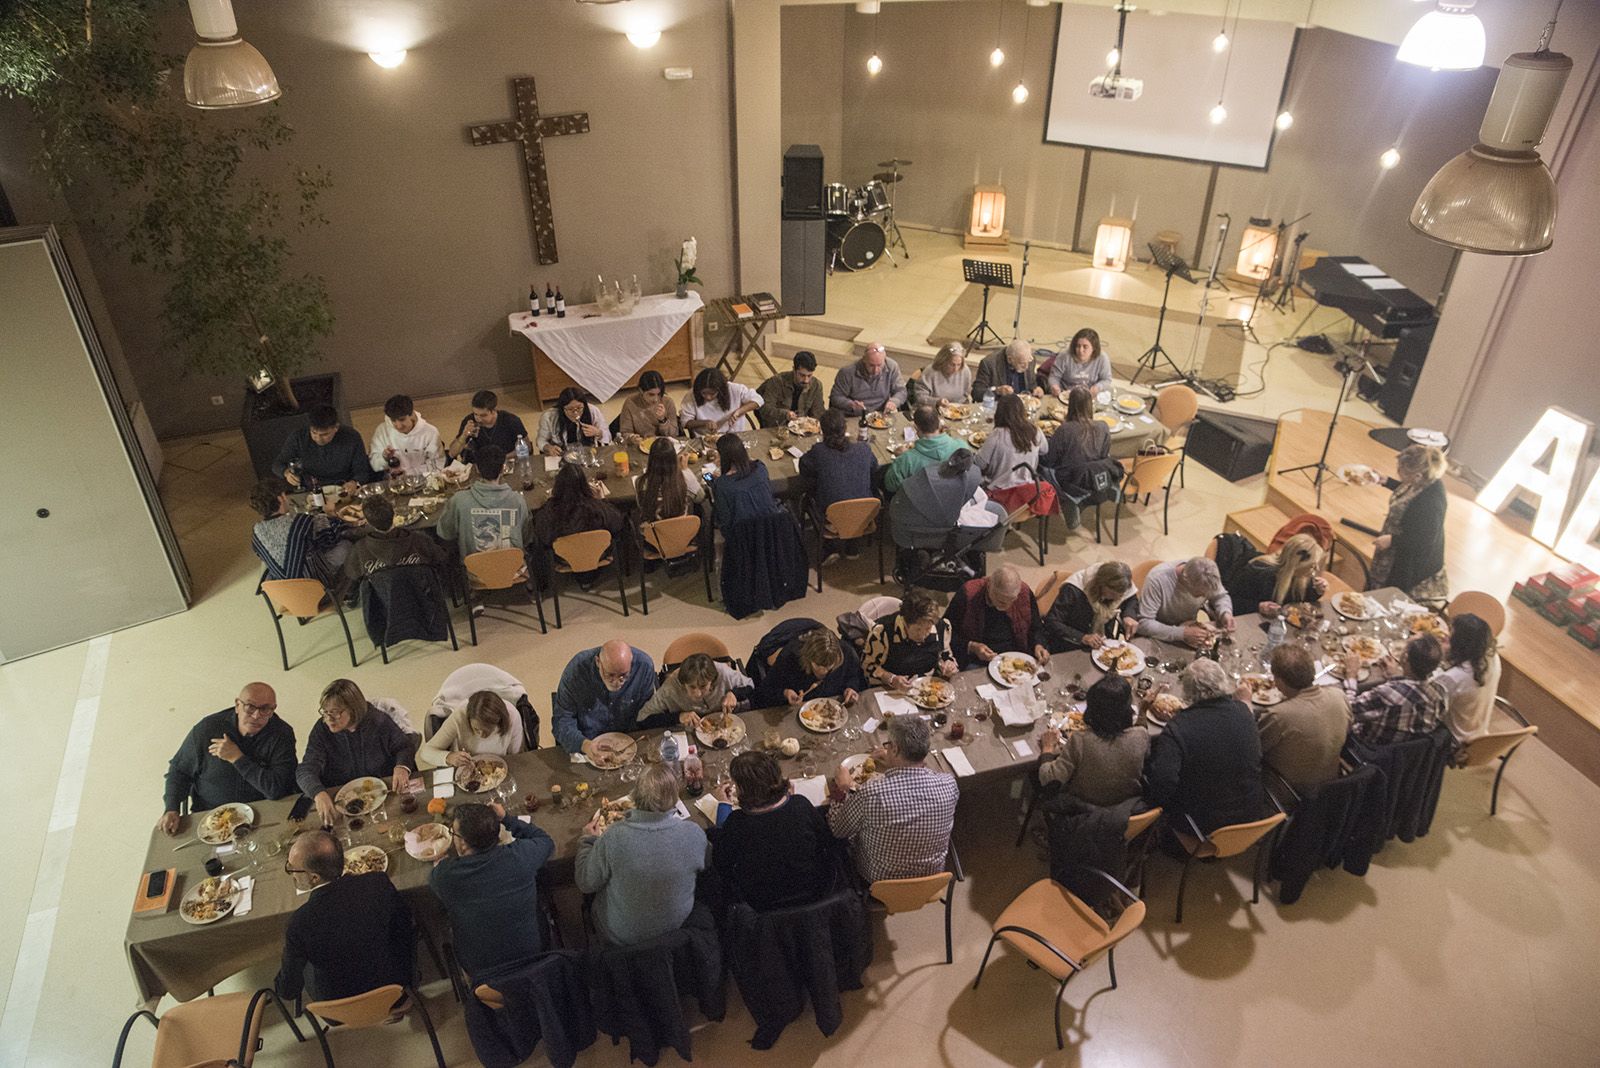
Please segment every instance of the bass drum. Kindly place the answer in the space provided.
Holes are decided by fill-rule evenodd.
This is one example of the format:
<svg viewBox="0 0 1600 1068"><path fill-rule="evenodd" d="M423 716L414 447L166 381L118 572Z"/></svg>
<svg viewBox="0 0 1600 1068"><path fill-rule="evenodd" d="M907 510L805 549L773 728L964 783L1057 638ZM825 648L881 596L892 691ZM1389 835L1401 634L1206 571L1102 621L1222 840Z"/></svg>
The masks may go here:
<svg viewBox="0 0 1600 1068"><path fill-rule="evenodd" d="M828 227L828 244L830 251L835 254L837 264L851 271L864 271L876 265L886 248L886 234L884 228L876 222L868 220L864 221L843 220L830 223Z"/></svg>

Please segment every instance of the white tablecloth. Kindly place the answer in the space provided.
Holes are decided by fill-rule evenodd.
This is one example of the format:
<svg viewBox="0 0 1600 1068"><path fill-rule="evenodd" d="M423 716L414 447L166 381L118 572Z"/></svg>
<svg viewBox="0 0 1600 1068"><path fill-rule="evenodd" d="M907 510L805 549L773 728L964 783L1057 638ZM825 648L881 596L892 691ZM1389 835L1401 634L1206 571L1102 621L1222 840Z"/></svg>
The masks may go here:
<svg viewBox="0 0 1600 1068"><path fill-rule="evenodd" d="M511 314L508 318L511 332L523 335L539 347L563 371L602 403L612 397L704 304L697 292L691 290L686 298L680 300L673 294L643 296L628 316L600 316L596 304L568 306L566 318L557 319L543 315L536 318L526 311Z"/></svg>

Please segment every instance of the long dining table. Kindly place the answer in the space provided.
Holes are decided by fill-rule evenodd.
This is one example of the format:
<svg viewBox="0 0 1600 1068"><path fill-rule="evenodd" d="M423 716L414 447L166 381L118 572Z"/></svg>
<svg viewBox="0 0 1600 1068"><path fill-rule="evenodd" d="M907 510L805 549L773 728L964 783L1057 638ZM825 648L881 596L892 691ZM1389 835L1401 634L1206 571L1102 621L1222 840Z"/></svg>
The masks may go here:
<svg viewBox="0 0 1600 1068"><path fill-rule="evenodd" d="M177 911L181 895L203 877L213 850L194 844L193 831L201 814L191 814L178 837L151 831L143 871L176 869L176 885L167 912L131 916L124 943L140 1002L151 1004L166 993L187 1001L244 969L277 958L289 917L302 899L283 865L292 836L315 825L288 820L294 798L254 803L256 826L239 848L220 858L225 871L254 878L250 912L203 925L190 924ZM552 837L556 846L546 874L553 886L570 885L580 833L604 798L619 799L630 789L628 768L604 770L575 761L559 748L547 747L508 757L509 779L502 787L508 811L526 815ZM953 677L954 700L943 710L949 721L935 729L929 765L954 774L962 787L1029 775L1037 763L1039 721L1010 726L999 721L987 688L998 684L985 667L973 667ZM841 730L821 735L801 726L796 707L763 708L742 713L747 747L792 737L801 742L799 754L780 758L787 774L799 780L807 771L831 778L844 758L871 751L884 740L887 714L909 712L896 696L871 688L853 705ZM414 813L404 813L392 791L384 801L382 820L368 813L357 830L342 816L333 831L353 844L375 844L388 851L388 874L424 925L442 925L442 914L427 885L431 863L416 859L388 839L387 827L414 827L434 817L425 812L426 800L454 780L449 768L423 772L426 784ZM1347 620L1326 604L1289 638L1305 642L1326 668L1346 636L1365 633L1391 644L1406 635L1396 611L1370 623ZM1058 719L1073 705L1072 690L1093 684L1103 673L1086 650L1051 655L1035 687L1034 713ZM1163 689L1176 692L1178 674L1197 654L1190 648L1140 636L1134 643L1145 656L1145 666L1134 681L1141 697L1139 727L1158 732L1160 725L1144 714L1144 703ZM1260 671L1267 634L1259 615L1239 616L1233 636L1218 652L1219 663L1236 675ZM708 785L717 781L739 747L724 749L700 747ZM662 730L636 732L641 760L658 751ZM457 789L446 805L491 798ZM1388 606L1401 594L1387 589L1370 595L1379 606ZM586 782L587 802L553 803L552 786L566 799L576 799ZM690 818L707 827L705 816L689 804ZM961 722L963 737L953 742L951 725ZM540 801L536 811L525 813L528 797Z"/></svg>

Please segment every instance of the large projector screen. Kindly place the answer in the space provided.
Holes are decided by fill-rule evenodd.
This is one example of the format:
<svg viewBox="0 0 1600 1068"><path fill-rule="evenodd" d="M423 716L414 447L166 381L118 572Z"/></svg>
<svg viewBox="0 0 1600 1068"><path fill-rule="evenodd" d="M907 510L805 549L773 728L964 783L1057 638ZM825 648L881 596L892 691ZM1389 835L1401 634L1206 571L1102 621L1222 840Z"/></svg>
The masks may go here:
<svg viewBox="0 0 1600 1068"><path fill-rule="evenodd" d="M1211 44L1221 25L1221 18L1135 10L1128 15L1121 60L1121 77L1142 80L1142 94L1136 99L1108 99L1090 94L1090 82L1108 72L1107 55L1117 40L1118 15L1110 3L1100 8L1061 4L1045 136L1051 142L1255 168L1267 167L1295 39L1296 28L1288 22L1241 20L1228 26L1230 48L1219 54ZM1221 124L1212 124L1209 114L1220 98L1228 115Z"/></svg>

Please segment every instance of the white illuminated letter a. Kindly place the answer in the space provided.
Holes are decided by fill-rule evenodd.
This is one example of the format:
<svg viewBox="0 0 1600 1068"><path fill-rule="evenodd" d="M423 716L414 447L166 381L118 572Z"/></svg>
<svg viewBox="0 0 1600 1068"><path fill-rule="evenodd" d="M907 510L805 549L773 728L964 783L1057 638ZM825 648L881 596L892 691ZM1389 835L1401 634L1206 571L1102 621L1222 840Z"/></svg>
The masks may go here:
<svg viewBox="0 0 1600 1068"><path fill-rule="evenodd" d="M1596 471L1577 507L1554 549L1557 554L1594 572L1600 572L1600 545L1596 545L1596 538L1600 533L1600 471Z"/></svg>
<svg viewBox="0 0 1600 1068"><path fill-rule="evenodd" d="M1590 423L1557 408L1547 409L1513 454L1478 495L1476 502L1493 512L1498 512L1519 487L1537 496L1539 501L1532 530L1533 537L1542 544L1554 546L1580 459L1587 449L1593 428ZM1540 470L1537 465L1554 448L1548 471Z"/></svg>

